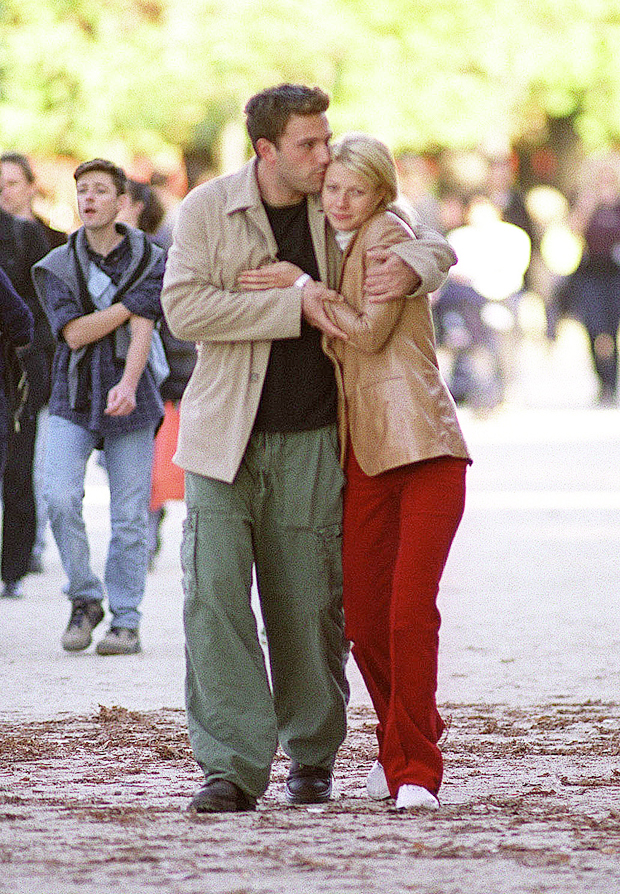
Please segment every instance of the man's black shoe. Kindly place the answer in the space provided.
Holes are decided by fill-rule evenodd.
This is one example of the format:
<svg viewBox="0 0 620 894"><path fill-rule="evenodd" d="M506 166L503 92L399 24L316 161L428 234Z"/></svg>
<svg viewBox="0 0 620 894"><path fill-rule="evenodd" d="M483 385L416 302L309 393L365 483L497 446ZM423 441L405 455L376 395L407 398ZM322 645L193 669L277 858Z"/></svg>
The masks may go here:
<svg viewBox="0 0 620 894"><path fill-rule="evenodd" d="M290 804L311 804L324 803L330 800L332 792L332 776L330 770L321 767L305 766L292 760L285 788L286 801Z"/></svg>
<svg viewBox="0 0 620 894"><path fill-rule="evenodd" d="M224 779L208 779L192 798L188 809L200 813L236 812L256 810L256 800L246 794L232 782Z"/></svg>

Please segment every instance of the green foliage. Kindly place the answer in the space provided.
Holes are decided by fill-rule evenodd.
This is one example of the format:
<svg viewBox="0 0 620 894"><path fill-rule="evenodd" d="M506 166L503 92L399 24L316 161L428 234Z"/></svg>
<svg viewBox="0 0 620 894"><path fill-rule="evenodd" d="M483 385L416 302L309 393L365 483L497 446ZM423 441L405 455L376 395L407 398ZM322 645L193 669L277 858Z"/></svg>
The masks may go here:
<svg viewBox="0 0 620 894"><path fill-rule="evenodd" d="M494 133L510 138L533 130L545 116L573 116L584 139L592 148L620 138L620 0L482 0L228 0L41 0L3 0L0 6L0 146L83 155L96 154L121 141L133 152L153 152L168 146L201 146L211 153L228 118L240 119L246 97L265 86L287 80L321 84L333 97L329 118L336 134L348 129L367 129L389 141L394 148L446 145L461 149L478 145Z"/></svg>

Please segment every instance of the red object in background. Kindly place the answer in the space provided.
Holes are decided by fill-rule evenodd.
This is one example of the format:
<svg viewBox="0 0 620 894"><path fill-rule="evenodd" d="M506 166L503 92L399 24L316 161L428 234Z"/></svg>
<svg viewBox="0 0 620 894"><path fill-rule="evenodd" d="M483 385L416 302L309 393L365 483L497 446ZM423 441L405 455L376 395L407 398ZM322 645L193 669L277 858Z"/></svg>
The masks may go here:
<svg viewBox="0 0 620 894"><path fill-rule="evenodd" d="M176 449L179 427L179 408L173 401L166 401L165 406L165 414L164 419L155 439L151 489L150 510L155 511L159 509L169 500L184 500L184 471L171 461Z"/></svg>

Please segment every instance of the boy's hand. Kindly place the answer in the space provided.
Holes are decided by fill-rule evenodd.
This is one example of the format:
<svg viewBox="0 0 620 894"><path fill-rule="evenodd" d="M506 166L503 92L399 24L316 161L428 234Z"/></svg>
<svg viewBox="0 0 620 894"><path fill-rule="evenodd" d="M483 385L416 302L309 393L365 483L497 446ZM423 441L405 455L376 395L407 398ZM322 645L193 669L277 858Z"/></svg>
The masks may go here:
<svg viewBox="0 0 620 894"><path fill-rule="evenodd" d="M116 416L125 416L130 414L136 407L136 389L122 380L108 392L107 403L105 411L105 415Z"/></svg>

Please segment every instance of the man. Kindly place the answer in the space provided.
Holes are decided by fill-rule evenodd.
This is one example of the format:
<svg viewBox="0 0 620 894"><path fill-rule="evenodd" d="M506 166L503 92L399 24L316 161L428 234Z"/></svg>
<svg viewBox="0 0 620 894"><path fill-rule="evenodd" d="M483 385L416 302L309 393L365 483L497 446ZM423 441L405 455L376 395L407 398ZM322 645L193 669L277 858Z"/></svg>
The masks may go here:
<svg viewBox="0 0 620 894"><path fill-rule="evenodd" d="M36 533L36 508L33 475L38 412L46 405L49 397L51 360L55 345L45 314L36 298L30 275L31 266L42 258L48 250L44 240L34 223L17 218L0 208L0 266L5 270L18 294L28 304L35 321L34 336L30 346L20 351L29 382L28 398L20 419L19 429L9 428L7 458L2 484L3 513L2 522L2 556L1 573L3 584L1 596L5 598L20 598L23 594L23 579L29 570L29 564Z"/></svg>
<svg viewBox="0 0 620 894"><path fill-rule="evenodd" d="M198 363L183 398L176 460L186 471L187 518L183 542L188 723L192 748L207 778L189 806L199 812L252 810L268 785L271 764L278 742L291 759L285 797L292 804L324 802L331 797L333 760L346 732L347 687L343 656L341 555L342 475L338 460L335 381L332 367L321 349L321 331L339 333L329 322L308 278L335 284L340 254L317 200L329 158L328 96L317 88L284 84L256 95L246 106L247 126L257 157L236 173L195 188L182 204L167 267L162 300L170 328L176 336L199 343ZM369 285L383 298L429 289L427 272L439 285L455 256L438 238L431 243L412 241L402 255L416 260L415 272L390 253ZM238 277L244 269L259 267L277 259L292 261L307 273L293 287L240 292ZM272 696L250 602L252 566L255 570L268 643Z"/></svg>
<svg viewBox="0 0 620 894"><path fill-rule="evenodd" d="M0 206L8 213L20 218L34 223L42 236L48 251L66 242L66 234L51 227L34 211L33 203L38 192L38 188L34 172L27 156L16 152L5 152L0 157ZM42 492L42 482L43 450L46 436L48 412L46 403L38 412L36 422L36 436L33 475L36 515L36 525L35 538L28 561L28 572L41 573L43 569L43 558L46 542L47 514ZM29 289L32 285L29 277ZM25 551L25 544L21 549Z"/></svg>
<svg viewBox="0 0 620 894"><path fill-rule="evenodd" d="M49 226L34 210L33 203L38 191L38 187L32 166L26 155L14 152L5 152L0 157L0 206L7 212L23 219L34 222L44 237L49 249L57 247L66 242L66 234Z"/></svg>
<svg viewBox="0 0 620 894"><path fill-rule="evenodd" d="M80 651L90 646L93 630L103 618L103 585L90 568L88 541L82 511L86 462L94 449L103 450L110 487L111 536L105 571L105 586L112 615L110 628L95 649L99 655L129 654L141 651L138 629L147 568L146 527L154 433L164 413L158 387L150 361L153 325L161 313L160 296L164 264L162 251L141 232L115 222L124 200L125 172L107 160L97 159L82 164L75 170L78 210L83 226L69 237L68 244L52 251L33 270L35 285L59 342L55 359L47 443L45 491L51 525L68 581L66 591L72 604L69 623L61 641L65 651Z"/></svg>

